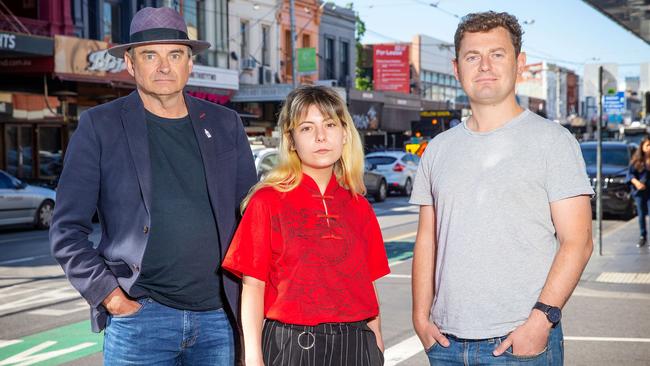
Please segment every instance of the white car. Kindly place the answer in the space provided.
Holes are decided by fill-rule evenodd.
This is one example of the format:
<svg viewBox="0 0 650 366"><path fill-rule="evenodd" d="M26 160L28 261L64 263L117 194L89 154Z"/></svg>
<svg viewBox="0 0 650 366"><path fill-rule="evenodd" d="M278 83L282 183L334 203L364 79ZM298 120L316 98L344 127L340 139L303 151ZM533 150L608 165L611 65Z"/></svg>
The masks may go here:
<svg viewBox="0 0 650 366"><path fill-rule="evenodd" d="M410 196L415 178L420 158L417 155L402 151L385 151L383 152L374 152L366 155L366 162L371 167L370 171L376 172L382 174L386 179L390 191L396 191L406 196Z"/></svg>
<svg viewBox="0 0 650 366"><path fill-rule="evenodd" d="M252 148L258 180L262 180L266 175L270 171L278 164L279 160L279 152L277 148L258 147L253 144Z"/></svg>
<svg viewBox="0 0 650 366"><path fill-rule="evenodd" d="M11 225L29 224L39 229L48 229L51 223L55 201L55 191L47 188L28 185L4 171L0 170L0 226Z"/></svg>

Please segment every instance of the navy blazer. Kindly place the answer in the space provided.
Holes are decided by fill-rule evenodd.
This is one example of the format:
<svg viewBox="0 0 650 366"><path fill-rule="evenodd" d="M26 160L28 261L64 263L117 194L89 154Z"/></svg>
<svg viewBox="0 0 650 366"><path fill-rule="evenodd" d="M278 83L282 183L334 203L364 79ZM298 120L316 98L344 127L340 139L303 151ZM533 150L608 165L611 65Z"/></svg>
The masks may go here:
<svg viewBox="0 0 650 366"><path fill-rule="evenodd" d="M67 149L57 191L57 202L50 231L51 251L71 283L90 304L92 328L96 333L106 326L107 310L100 304L118 285L129 295L134 296L131 290L139 275L143 256L147 244L151 221L150 217L152 181L145 110L138 91L129 95L90 109L82 114L77 129L73 135ZM203 160L208 193L218 229L218 239L223 259L237 225L240 203L257 179L251 150L241 121L237 113L222 106L194 98L185 94L185 100ZM223 285L229 310L234 318L238 320L240 285L233 276L223 273ZM88 237L92 230L92 216L98 211L102 231L100 243L95 247Z"/></svg>

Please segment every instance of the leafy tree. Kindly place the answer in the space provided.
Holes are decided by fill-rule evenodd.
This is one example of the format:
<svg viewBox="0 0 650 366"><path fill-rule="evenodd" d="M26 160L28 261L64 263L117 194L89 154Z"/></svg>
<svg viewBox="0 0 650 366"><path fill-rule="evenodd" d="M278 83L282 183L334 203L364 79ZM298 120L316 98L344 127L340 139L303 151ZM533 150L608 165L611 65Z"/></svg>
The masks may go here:
<svg viewBox="0 0 650 366"><path fill-rule="evenodd" d="M355 12L355 23L356 27L355 38L355 43L357 54L355 73L355 86L356 90L369 91L373 90L372 80L368 75L364 75L365 73L362 67L365 55L363 51L363 46L361 42L362 39L365 34L366 30L365 22L361 19L358 12ZM345 6L349 9L353 10L353 3L349 3Z"/></svg>

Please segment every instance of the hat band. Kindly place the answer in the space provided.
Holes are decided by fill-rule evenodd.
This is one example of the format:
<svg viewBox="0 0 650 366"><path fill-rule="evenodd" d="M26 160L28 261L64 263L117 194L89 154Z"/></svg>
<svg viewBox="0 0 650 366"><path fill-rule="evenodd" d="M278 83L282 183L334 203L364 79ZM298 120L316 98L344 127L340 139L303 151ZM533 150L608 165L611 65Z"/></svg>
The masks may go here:
<svg viewBox="0 0 650 366"><path fill-rule="evenodd" d="M162 40L166 41L171 40L189 40L187 33L181 31L176 29L164 28L152 28L137 32L130 35L130 43L143 42L155 41Z"/></svg>

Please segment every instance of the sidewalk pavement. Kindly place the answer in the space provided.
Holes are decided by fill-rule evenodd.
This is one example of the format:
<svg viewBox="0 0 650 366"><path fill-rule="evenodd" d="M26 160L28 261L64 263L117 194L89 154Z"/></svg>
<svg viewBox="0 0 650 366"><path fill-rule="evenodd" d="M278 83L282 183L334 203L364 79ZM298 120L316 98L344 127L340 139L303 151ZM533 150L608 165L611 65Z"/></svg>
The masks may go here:
<svg viewBox="0 0 650 366"><path fill-rule="evenodd" d="M638 220L634 218L603 235L602 244L602 257L599 253L599 246L594 236L594 251L581 279L582 281L591 282L637 285L639 290L650 293L650 253L649 244L641 248L636 247L639 237Z"/></svg>

